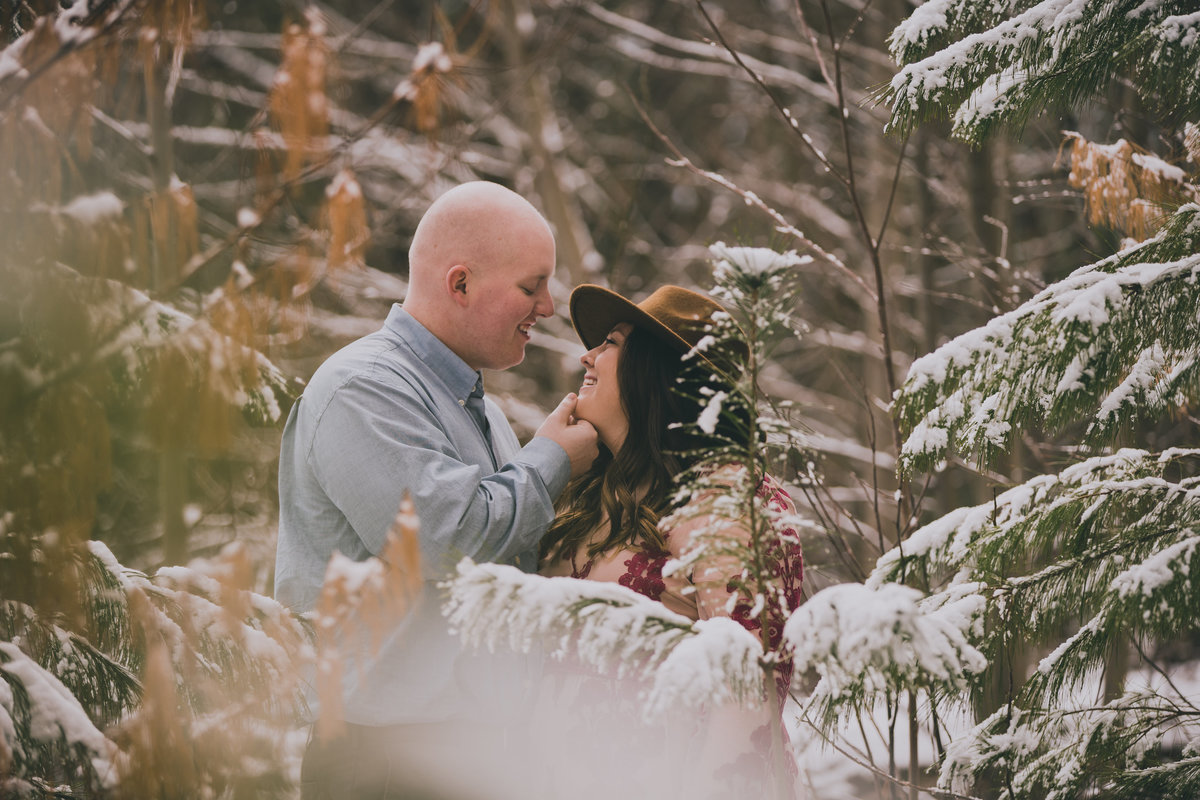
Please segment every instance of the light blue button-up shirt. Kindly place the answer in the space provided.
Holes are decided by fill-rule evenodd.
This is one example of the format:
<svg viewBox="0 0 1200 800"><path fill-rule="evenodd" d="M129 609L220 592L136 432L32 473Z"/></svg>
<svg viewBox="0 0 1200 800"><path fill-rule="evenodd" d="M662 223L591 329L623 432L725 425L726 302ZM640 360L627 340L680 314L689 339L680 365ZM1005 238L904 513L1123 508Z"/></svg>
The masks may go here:
<svg viewBox="0 0 1200 800"><path fill-rule="evenodd" d="M424 589L410 612L387 633L376 658L346 653L344 715L346 721L367 726L452 719L487 704L502 688L491 684L502 672L484 655L465 652L440 615L441 592L436 586L461 558L515 564L529 572L536 568L537 545L554 515L553 503L569 479L569 458L558 443L537 436L522 448L501 410L485 397L491 449L465 404L480 375L397 304L381 329L341 349L318 369L290 413L283 432L279 471L280 517L276 563L275 596L297 612L313 611L329 559L335 550L356 561L380 553L405 491L411 493L419 518Z"/></svg>

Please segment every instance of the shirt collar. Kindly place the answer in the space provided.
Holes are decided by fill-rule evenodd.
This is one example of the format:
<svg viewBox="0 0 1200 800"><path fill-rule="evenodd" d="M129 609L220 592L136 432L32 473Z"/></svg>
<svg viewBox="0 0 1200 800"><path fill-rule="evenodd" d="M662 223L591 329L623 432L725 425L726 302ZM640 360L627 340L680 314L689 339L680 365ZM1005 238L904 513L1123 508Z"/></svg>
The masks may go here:
<svg viewBox="0 0 1200 800"><path fill-rule="evenodd" d="M464 403L477 385L482 395L482 378L480 373L472 368L400 305L396 302L392 308L383 326L401 337L430 369L440 377L455 398Z"/></svg>

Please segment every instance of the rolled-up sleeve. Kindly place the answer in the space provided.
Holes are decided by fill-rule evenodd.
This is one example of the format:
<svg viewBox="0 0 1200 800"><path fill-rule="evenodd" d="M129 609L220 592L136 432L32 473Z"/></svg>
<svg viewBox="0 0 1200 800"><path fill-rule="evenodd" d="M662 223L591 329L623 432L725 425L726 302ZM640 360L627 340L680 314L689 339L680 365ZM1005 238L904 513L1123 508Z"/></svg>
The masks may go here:
<svg viewBox="0 0 1200 800"><path fill-rule="evenodd" d="M569 459L561 447L548 439L535 438L496 472L466 461L433 406L416 390L409 391L374 377L354 377L335 390L317 420L307 460L323 490L344 515L369 552L379 555L405 492L410 492L418 512L423 572L429 580L441 576L465 555L478 561L507 562L534 548L554 515L553 503L569 476Z"/></svg>

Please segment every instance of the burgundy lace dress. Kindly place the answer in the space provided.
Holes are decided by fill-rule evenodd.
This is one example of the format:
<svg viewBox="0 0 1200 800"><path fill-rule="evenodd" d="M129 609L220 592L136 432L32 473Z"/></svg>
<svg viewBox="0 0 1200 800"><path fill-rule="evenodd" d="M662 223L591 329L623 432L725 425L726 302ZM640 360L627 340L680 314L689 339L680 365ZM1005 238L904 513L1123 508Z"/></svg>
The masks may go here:
<svg viewBox="0 0 1200 800"><path fill-rule="evenodd" d="M583 735L575 749L602 750L615 747L624 751L621 786L655 781L669 771L677 781L679 770L667 768L681 759L713 766L713 759L724 762L700 789L700 797L720 788L745 792L749 775L761 779L769 773L770 726L762 711L753 716L724 715L717 724L713 717L678 719L655 726L630 726L614 737L599 719L603 716L636 719L641 712L636 694L595 675L586 680L576 673L569 696L560 692L555 700L559 712L567 715L567 729ZM802 602L803 559L796 530L780 524L771 550L772 576L781 603L769 605L763 614L754 614L752 599L736 585L740 567L732 564L698 564L692 574L663 575L663 567L686 547L690 533L675 531L667 534L667 549L636 547L587 559L586 552L543 568L542 574L616 582L694 620L721 615L729 616L758 637L765 622L771 647L779 646L787 616ZM792 499L772 478L765 478L758 488L758 496L775 512L794 512ZM741 740L727 748L724 755L711 753L711 745L698 744L719 725L726 740ZM776 668L778 710L786 699L792 666L786 661ZM646 774L632 784L627 781L637 769ZM591 779L605 782L605 776L596 773ZM563 746L571 740L568 736L557 743ZM574 709L593 709L576 714ZM569 771L582 769L577 763Z"/></svg>
<svg viewBox="0 0 1200 800"><path fill-rule="evenodd" d="M663 567L687 543L671 541L670 533L666 535L668 550L646 545L586 559L581 565L577 558L543 569L543 574L616 582L665 605L670 609L694 620L719 615L728 615L756 636L760 636L765 615L768 643L774 649L780 644L786 619L802 602L803 558L797 532L788 525L780 525L766 555L772 564L771 577L783 604L770 606L764 614L753 615L753 599L739 590L731 576L722 587L697 587L691 575L663 576ZM757 494L771 510L778 512L795 512L794 504L787 492L768 476L759 485ZM782 664L778 674L782 701L786 695L790 673L790 664ZM709 577L721 568L715 565L706 570ZM737 600L729 611L730 597L736 594Z"/></svg>

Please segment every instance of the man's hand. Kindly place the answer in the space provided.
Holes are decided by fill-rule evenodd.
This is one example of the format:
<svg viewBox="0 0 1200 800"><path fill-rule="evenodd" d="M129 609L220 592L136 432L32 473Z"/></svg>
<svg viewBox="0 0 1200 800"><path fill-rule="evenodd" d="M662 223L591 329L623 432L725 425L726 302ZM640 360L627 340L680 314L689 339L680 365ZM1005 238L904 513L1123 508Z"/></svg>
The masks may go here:
<svg viewBox="0 0 1200 800"><path fill-rule="evenodd" d="M572 416L577 402L577 396L573 393L566 396L536 431L534 435L547 438L559 444L566 452L570 460L572 478L577 477L588 469L598 454L598 435L594 427L587 421L574 420Z"/></svg>

